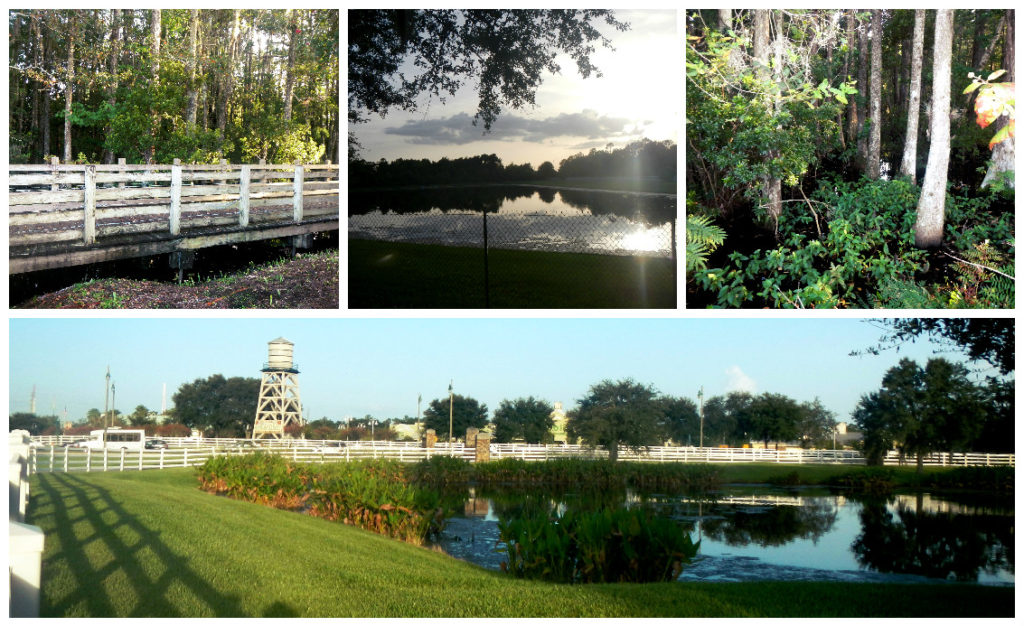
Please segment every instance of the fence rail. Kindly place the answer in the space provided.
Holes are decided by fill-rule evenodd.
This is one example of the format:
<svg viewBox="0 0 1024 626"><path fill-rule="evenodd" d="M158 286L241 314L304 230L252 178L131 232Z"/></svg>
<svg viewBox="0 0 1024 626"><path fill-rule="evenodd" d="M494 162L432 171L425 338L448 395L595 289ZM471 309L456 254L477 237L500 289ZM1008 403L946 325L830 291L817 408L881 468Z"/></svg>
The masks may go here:
<svg viewBox="0 0 1024 626"><path fill-rule="evenodd" d="M187 249L337 229L339 210L338 165L179 165L142 165L121 163L117 165L9 165L9 241L11 273ZM190 240L168 248L167 241Z"/></svg>
<svg viewBox="0 0 1024 626"><path fill-rule="evenodd" d="M369 458L389 458L404 462L415 462L437 456L455 456L472 462L475 458L475 449L459 443L438 445L428 449L415 442L361 442L293 440L261 440L254 446L251 440L226 439L165 438L171 445L170 449L135 451L115 449L95 450L62 446L70 437L36 437L31 448L31 472L122 471L198 466L215 455L238 455L260 450L281 455L298 462L338 462ZM823 464L865 465L865 458L859 452L840 450L765 449L751 448L711 448L657 446L638 451L619 450L619 460L641 462ZM575 445L490 444L491 460L512 458L534 462L565 458L607 459L607 451ZM1015 466L1015 454L963 453L934 453L924 458L924 464L930 466ZM885 465L912 465L916 461L893 452L884 459Z"/></svg>

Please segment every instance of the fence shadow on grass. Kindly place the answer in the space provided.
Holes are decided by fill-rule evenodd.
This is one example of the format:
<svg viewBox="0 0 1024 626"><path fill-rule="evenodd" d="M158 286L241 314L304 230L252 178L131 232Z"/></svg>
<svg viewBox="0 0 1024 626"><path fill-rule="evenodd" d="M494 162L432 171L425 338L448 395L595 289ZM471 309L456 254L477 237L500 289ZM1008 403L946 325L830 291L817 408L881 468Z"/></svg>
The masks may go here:
<svg viewBox="0 0 1024 626"><path fill-rule="evenodd" d="M240 598L218 593L208 581L191 568L186 558L177 554L160 539L160 531L150 528L123 509L107 491L71 474L37 474L39 491L34 495L32 505L38 515L53 515L53 536L47 536L47 542L57 541L60 547L57 551L46 555L43 566L43 594L41 612L43 616L85 615L89 616L160 617L198 616L199 612L223 617L244 615ZM47 577L59 573L63 568L70 574L74 588L64 595L48 590ZM168 595L186 591L196 610L185 616ZM111 588L124 588L123 597L110 597ZM283 615L279 606L275 615Z"/></svg>

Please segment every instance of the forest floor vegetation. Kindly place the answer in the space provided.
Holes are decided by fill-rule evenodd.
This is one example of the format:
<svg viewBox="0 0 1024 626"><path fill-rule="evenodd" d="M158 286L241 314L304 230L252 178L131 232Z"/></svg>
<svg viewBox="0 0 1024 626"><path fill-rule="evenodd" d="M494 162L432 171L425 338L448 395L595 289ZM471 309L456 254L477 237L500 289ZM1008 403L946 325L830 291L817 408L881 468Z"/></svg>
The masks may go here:
<svg viewBox="0 0 1024 626"><path fill-rule="evenodd" d="M312 254L305 254L248 268L232 274L200 281L190 280L176 283L116 278L104 278L76 284L55 292L35 296L13 308L59 309L64 308L101 309L239 309L243 308L302 309L339 308L339 259L337 250L328 250Z"/></svg>

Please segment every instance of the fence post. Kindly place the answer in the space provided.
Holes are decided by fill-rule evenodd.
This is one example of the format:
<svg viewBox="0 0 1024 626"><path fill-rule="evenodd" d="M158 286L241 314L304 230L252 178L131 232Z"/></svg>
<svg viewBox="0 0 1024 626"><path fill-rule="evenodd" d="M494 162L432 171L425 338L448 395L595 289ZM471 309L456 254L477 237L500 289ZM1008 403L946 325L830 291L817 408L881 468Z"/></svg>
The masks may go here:
<svg viewBox="0 0 1024 626"><path fill-rule="evenodd" d="M84 244L89 245L95 243L96 237L96 173L95 166L91 165L86 167L84 174L84 217L83 234Z"/></svg>
<svg viewBox="0 0 1024 626"><path fill-rule="evenodd" d="M38 527L11 521L9 528L9 560L10 592L9 613L10 617L38 617L40 606L41 568L41 556L44 546L44 532Z"/></svg>
<svg viewBox="0 0 1024 626"><path fill-rule="evenodd" d="M485 207L483 210L483 240L484 262L484 284L485 308L489 308L489 256L488 252L489 244L487 218L487 212Z"/></svg>
<svg viewBox="0 0 1024 626"><path fill-rule="evenodd" d="M261 184L265 184L267 177L267 170L261 167L260 172L258 179ZM266 166L266 158L259 158L259 166Z"/></svg>
<svg viewBox="0 0 1024 626"><path fill-rule="evenodd" d="M91 471L91 464L92 448L86 448L86 471L87 473Z"/></svg>
<svg viewBox="0 0 1024 626"><path fill-rule="evenodd" d="M124 471L124 466L126 454L126 450L125 448L121 448L120 452L120 456L119 471Z"/></svg>
<svg viewBox="0 0 1024 626"><path fill-rule="evenodd" d="M183 467L187 467L188 463L188 448L186 447L187 448L183 448Z"/></svg>
<svg viewBox="0 0 1024 626"><path fill-rule="evenodd" d="M55 446L51 444L50 449L49 470L51 473L54 471L55 453Z"/></svg>
<svg viewBox="0 0 1024 626"><path fill-rule="evenodd" d="M294 222L301 222L303 218L303 166L299 160L296 160L294 166L293 197L293 218Z"/></svg>
<svg viewBox="0 0 1024 626"><path fill-rule="evenodd" d="M143 459L145 452L145 448L143 447L144 448L139 451L139 459L138 468L140 471L143 470Z"/></svg>
<svg viewBox="0 0 1024 626"><path fill-rule="evenodd" d="M69 464L69 447L64 447L63 470L65 473L68 472Z"/></svg>
<svg viewBox="0 0 1024 626"><path fill-rule="evenodd" d="M52 174L55 180L56 180L58 173L58 168L60 161L58 157L51 157L50 164ZM58 191L60 186L56 183L52 183L50 190L53 191Z"/></svg>
<svg viewBox="0 0 1024 626"><path fill-rule="evenodd" d="M159 463L159 469L164 469L164 457L165 449L161 448L160 450Z"/></svg>
<svg viewBox="0 0 1024 626"><path fill-rule="evenodd" d="M240 173L239 210L239 224L242 228L249 226L250 194L250 179L251 165L242 165Z"/></svg>
<svg viewBox="0 0 1024 626"><path fill-rule="evenodd" d="M182 167L179 159L175 159L171 171L170 203L169 230L171 235L176 236L180 234L181 204L182 172Z"/></svg>
<svg viewBox="0 0 1024 626"><path fill-rule="evenodd" d="M109 465L109 451L106 447L103 450L103 466L102 471L104 472L108 471Z"/></svg>
<svg viewBox="0 0 1024 626"><path fill-rule="evenodd" d="M118 182L117 186L120 190L126 187L126 183L123 179L126 171L126 158L118 158L119 173L122 179Z"/></svg>

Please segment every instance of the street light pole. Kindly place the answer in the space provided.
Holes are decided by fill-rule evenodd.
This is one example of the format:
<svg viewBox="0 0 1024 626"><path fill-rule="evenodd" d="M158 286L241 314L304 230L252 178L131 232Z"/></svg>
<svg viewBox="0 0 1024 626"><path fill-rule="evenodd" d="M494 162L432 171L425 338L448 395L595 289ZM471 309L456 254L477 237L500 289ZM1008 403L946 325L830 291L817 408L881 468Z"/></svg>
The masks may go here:
<svg viewBox="0 0 1024 626"><path fill-rule="evenodd" d="M450 399L449 404L450 413L449 426L449 451L453 444L453 379L450 383L449 388Z"/></svg>
<svg viewBox="0 0 1024 626"><path fill-rule="evenodd" d="M700 404L700 424L699 447L703 449L703 437L704 415L704 404L703 400L704 396L703 391L702 385L698 393L698 396Z"/></svg>
<svg viewBox="0 0 1024 626"><path fill-rule="evenodd" d="M103 447L106 448L107 429L108 425L107 423L109 416L109 405L110 383L110 369L108 364L105 378L106 382L105 391L105 399L103 419Z"/></svg>

